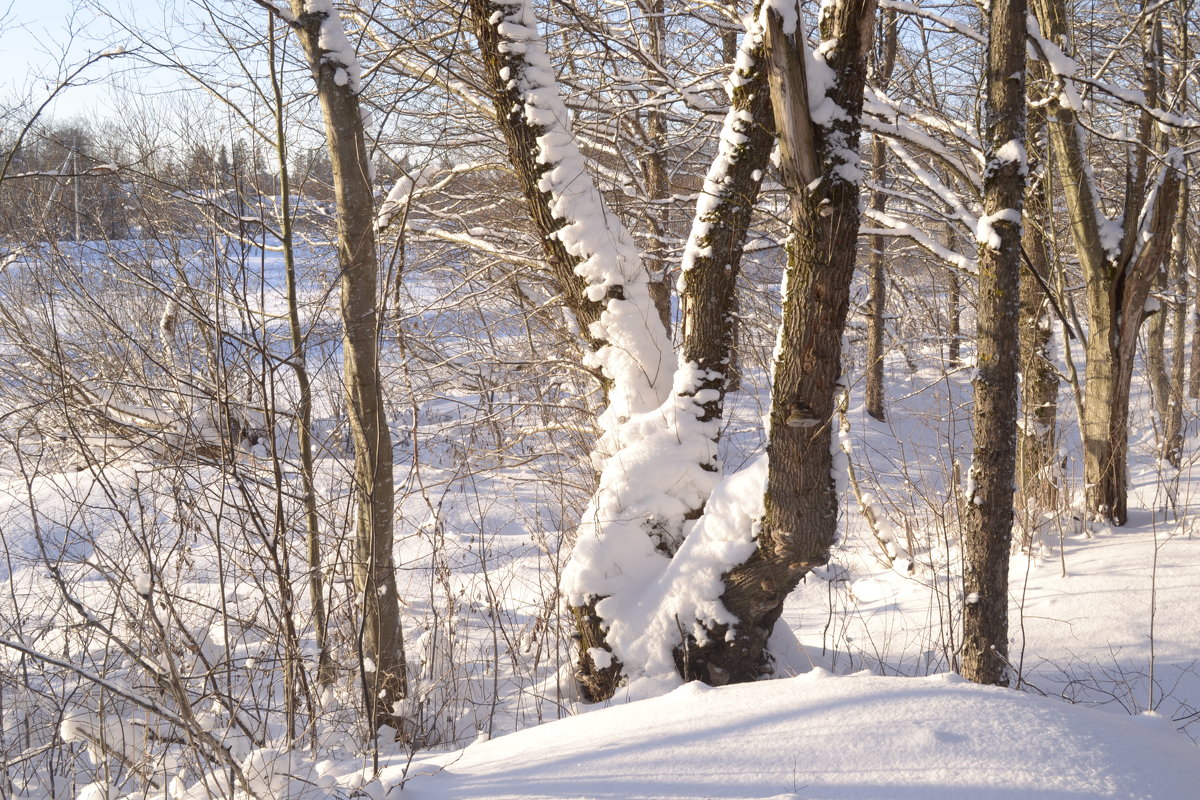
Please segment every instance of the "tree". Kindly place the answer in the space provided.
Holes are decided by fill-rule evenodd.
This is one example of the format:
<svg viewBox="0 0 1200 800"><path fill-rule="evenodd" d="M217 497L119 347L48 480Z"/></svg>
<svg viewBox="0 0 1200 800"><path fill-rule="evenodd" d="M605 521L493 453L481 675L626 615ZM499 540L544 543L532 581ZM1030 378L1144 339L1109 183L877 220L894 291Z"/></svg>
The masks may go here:
<svg viewBox="0 0 1200 800"><path fill-rule="evenodd" d="M375 216L368 155L358 94L361 88L360 68L339 16L329 0L291 0L296 27L317 87L333 174L337 213L346 402L354 446L356 510L355 585L362 602L359 656L363 678L363 694L369 718L376 728L387 725L405 737L405 721L396 706L407 696L406 665L393 553L394 494L391 438L383 403L379 369L377 295L379 273L374 230Z"/></svg>
<svg viewBox="0 0 1200 800"><path fill-rule="evenodd" d="M1016 448L1019 291L1022 240L1021 220L1028 163L1025 147L1025 0L993 0L988 13L985 129L984 213L979 226L979 272L976 375L974 386L974 453L971 466L964 537L962 674L975 682L1007 685L1008 585Z"/></svg>
<svg viewBox="0 0 1200 800"><path fill-rule="evenodd" d="M1072 232L1085 281L1088 324L1083 430L1087 513L1120 526L1126 522L1129 392L1139 331L1147 313L1145 304L1154 280L1168 253L1179 182L1178 154L1161 153L1163 163L1151 178L1149 152L1156 147L1156 119L1162 118L1158 97L1160 69L1155 41L1156 19L1143 26L1144 69L1138 141L1126 175L1127 190L1121 220L1109 219L1103 211L1102 199L1085 147L1086 129L1079 117L1077 66L1071 59L1066 6L1057 0L1035 0L1032 7L1042 33L1034 39L1060 86L1047 113L1054 167L1067 202Z"/></svg>
<svg viewBox="0 0 1200 800"><path fill-rule="evenodd" d="M501 129L560 286L576 316L595 350L593 362L603 370L609 402L598 452L601 484L586 514L563 586L579 623L583 683L592 700L611 695L620 676L652 678L667 669L715 683L753 679L767 667L766 643L787 594L807 571L825 561L837 526L829 425L840 368L840 334L848 306L858 224L858 119L873 27L874 2L838 4L824 8L820 25L828 49L816 66L828 96L809 101L800 8L761 7L743 43L731 82L733 105L693 228L694 256L685 256L685 305L695 348L696 360L681 361L672 388L666 385L668 347L648 303L645 268L598 196L577 151L529 5L473 2L472 13ZM639 605L638 596L687 569L696 548L680 549L690 520L698 518L716 484L715 441L729 347L730 277L714 282L713 272L733 272L767 150L764 90L768 82L792 213L782 347L775 367L769 469L760 534L745 529L741 556L721 570L719 597L709 599L725 613L659 606L658 620L675 618L676 631L648 631L624 612Z"/></svg>
<svg viewBox="0 0 1200 800"><path fill-rule="evenodd" d="M841 379L841 333L844 328L857 252L861 174L858 147L867 64L875 27L874 0L846 0L822 8L819 23L823 62L815 62L827 89L825 99L811 97L799 5L767 13L767 56L771 65L772 100L779 138L782 180L789 193L791 214L782 321L772 376L772 403L767 447L768 465L763 514L753 552L724 575L721 602L737 623L712 626L705 643L688 649L694 675L703 666L711 683L754 680L769 669L768 641L788 595L809 571L826 563L838 529L831 424Z"/></svg>
<svg viewBox="0 0 1200 800"><path fill-rule="evenodd" d="M866 372L866 412L876 419L883 420L885 415L884 374L887 276L885 251L888 239L881 235L872 236L869 260L870 297L868 301L867 361ZM889 8L880 17L881 32L874 52L872 82L879 91L886 91L895 66L898 34L897 12ZM875 186L870 195L870 204L873 211L884 212L888 197L882 189L887 179L886 161L887 147L882 137L876 133L871 141L872 176Z"/></svg>

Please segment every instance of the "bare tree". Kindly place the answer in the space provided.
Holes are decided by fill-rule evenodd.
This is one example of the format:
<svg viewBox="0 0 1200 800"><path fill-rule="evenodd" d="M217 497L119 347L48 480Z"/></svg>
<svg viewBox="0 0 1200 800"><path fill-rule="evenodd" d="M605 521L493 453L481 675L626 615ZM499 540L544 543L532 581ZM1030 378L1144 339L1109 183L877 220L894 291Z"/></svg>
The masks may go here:
<svg viewBox="0 0 1200 800"><path fill-rule="evenodd" d="M362 605L359 657L363 678L363 695L370 721L377 727L388 725L405 737L405 721L396 708L407 695L406 665L393 553L394 492L391 437L382 397L378 343L377 285L379 274L374 228L375 218L369 161L358 94L361 87L360 68L336 10L328 0L292 0L293 23L300 37L317 87L333 174L336 201L346 402L355 452L356 538L354 567L355 583Z"/></svg>
<svg viewBox="0 0 1200 800"><path fill-rule="evenodd" d="M1121 526L1126 520L1129 391L1138 333L1147 313L1145 304L1155 277L1168 253L1179 182L1178 156L1164 155L1164 162L1150 177L1150 153L1159 137L1155 134L1161 70L1156 41L1157 17L1142 26L1145 61L1138 140L1127 174L1127 191L1121 220L1110 220L1104 214L1101 196L1085 150L1086 131L1072 97L1078 98L1074 63L1069 58L1068 17L1065 5L1057 0L1036 0L1032 7L1045 38L1036 39L1062 89L1049 94L1056 100L1047 111L1054 166L1067 201L1072 232L1086 284L1088 331L1083 427L1085 479L1088 514Z"/></svg>
<svg viewBox="0 0 1200 800"><path fill-rule="evenodd" d="M866 412L876 419L883 420L885 416L884 372L886 320L886 292L887 288L886 251L888 239L881 235L874 235L871 240L869 263L870 296L868 300L868 315L866 379ZM893 9L887 9L880 16L880 35L874 51L872 82L879 91L886 91L895 66L898 36L897 12ZM881 136L876 133L871 142L872 177L875 187L869 196L872 210L883 212L886 208L887 196L882 189L887 180L886 158L887 147Z"/></svg>
<svg viewBox="0 0 1200 800"><path fill-rule="evenodd" d="M1016 448L1019 292L1021 261L1021 220L1028 163L1025 147L1025 0L992 1L988 13L985 131L984 212L979 229L979 272L977 340L977 372L974 382L974 453L970 472L963 560L963 605L962 674L979 683L1007 685L1008 575L1012 523Z"/></svg>

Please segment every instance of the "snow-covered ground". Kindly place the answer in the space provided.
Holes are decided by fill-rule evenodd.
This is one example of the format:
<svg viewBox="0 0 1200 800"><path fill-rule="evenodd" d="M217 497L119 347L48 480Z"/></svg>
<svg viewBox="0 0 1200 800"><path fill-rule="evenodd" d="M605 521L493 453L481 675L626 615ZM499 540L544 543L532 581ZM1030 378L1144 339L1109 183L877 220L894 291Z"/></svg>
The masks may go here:
<svg viewBox="0 0 1200 800"><path fill-rule="evenodd" d="M690 683L660 697L590 709L578 704L570 677L570 628L556 587L591 479L584 456L595 432L577 427L570 385L526 395L537 380L505 374L505 351L524 346L516 323L475 321L489 331L488 347L462 331L474 313L460 301L480 286L451 276L406 285L403 310L412 361L387 364L397 460L397 561L413 687L409 710L425 740L414 750L383 743L372 753L357 715L352 589L345 575L349 478L336 417L337 350L335 336L314 366L323 430L318 482L327 557L335 659L345 667L333 688L305 693L293 719L285 712L287 659L314 663L295 493L274 508L273 480L292 493L299 484L289 466L273 477L269 458L242 453L233 478L215 468L115 454L103 469L55 457L44 431L9 428L0 470L0 639L27 649L0 648L0 729L6 777L0 795L21 798L201 798L226 796L231 763L243 770L260 800L271 798L850 798L1192 798L1200 795L1200 488L1195 437L1179 474L1156 464L1147 391L1135 386L1130 525L1119 529L1086 529L1070 505L1037 520L1030 547L1012 555L1010 654L1021 691L975 687L947 675L956 664L960 557L956 532L970 446L969 368L943 373L932 350L916 352L917 371L898 358L889 363L889 422L873 422L862 411L860 386L853 384L848 417L852 464L864 497L904 554L890 564L849 492L842 511L844 534L829 566L810 576L790 598L775 639L778 680L714 689ZM730 473L760 453L762 398L751 389L733 399L723 458ZM201 756L180 730L129 698L177 708L163 678L169 674L186 689L196 728L214 734L230 760ZM1079 495L1079 447L1069 394L1061 392L1065 496ZM310 277L305 326L329 325L330 293ZM256 307L280 311L277 256ZM126 752L126 764L100 755L98 735ZM300 624L295 648L279 632L288 617ZM305 731L288 744L290 724Z"/></svg>
<svg viewBox="0 0 1200 800"><path fill-rule="evenodd" d="M757 684L712 688L692 682L667 695L548 724L409 765L403 791L389 795L427 800L525 798L721 798L791 800L827 798L876 798L894 800L1137 798L1194 798L1200 775L1197 750L1161 717L1119 717L1003 689L978 687L950 674L919 678L837 676L818 668L800 676ZM404 774L404 767L394 767L379 776L385 787Z"/></svg>

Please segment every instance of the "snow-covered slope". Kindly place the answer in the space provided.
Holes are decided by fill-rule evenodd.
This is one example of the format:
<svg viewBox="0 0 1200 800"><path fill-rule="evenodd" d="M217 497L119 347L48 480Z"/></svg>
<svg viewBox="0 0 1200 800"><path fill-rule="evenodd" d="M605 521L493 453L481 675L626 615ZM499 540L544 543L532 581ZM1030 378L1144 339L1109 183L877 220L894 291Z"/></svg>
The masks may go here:
<svg viewBox="0 0 1200 800"><path fill-rule="evenodd" d="M820 669L789 679L713 689L694 682L661 697L569 718L471 746L460 752L412 764L405 788L388 796L426 800L526 798L790 798L876 798L884 800L1143 798L1178 800L1200 796L1200 753L1166 721L1155 716L1121 717L1008 690L976 686L949 674L922 678L885 678L863 674L839 677ZM382 775L385 787L399 778L395 767Z"/></svg>

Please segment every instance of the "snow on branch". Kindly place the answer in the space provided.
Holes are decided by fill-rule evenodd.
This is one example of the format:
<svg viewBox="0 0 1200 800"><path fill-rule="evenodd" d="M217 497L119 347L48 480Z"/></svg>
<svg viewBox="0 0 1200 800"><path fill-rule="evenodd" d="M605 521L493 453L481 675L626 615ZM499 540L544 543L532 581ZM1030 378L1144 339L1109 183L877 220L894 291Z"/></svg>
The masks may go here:
<svg viewBox="0 0 1200 800"><path fill-rule="evenodd" d="M306 13L320 18L318 45L322 53L322 60L336 67L333 79L338 86L348 86L355 95L361 91L362 67L358 60L354 48L346 34L339 13L334 9L332 0L306 0Z"/></svg>
<svg viewBox="0 0 1200 800"><path fill-rule="evenodd" d="M939 25L952 32L960 34L983 45L987 45L988 37L984 32L975 29L959 21L934 12L911 3L894 0L879 0L878 4L879 8L894 10L907 15L926 19Z"/></svg>
<svg viewBox="0 0 1200 800"><path fill-rule="evenodd" d="M939 243L936 239L915 226L884 212L866 207L863 211L864 216L886 227L882 228L862 228L859 235L883 235L907 238L928 252L952 267L972 275L976 274L976 259L957 252Z"/></svg>

